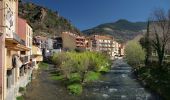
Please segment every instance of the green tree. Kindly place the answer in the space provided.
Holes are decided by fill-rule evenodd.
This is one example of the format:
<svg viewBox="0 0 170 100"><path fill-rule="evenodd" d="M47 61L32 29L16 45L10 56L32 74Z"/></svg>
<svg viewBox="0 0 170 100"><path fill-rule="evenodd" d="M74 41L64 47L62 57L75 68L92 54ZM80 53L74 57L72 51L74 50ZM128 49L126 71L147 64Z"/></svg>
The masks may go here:
<svg viewBox="0 0 170 100"><path fill-rule="evenodd" d="M125 51L126 56L125 57L128 63L133 66L133 67L138 68L139 65L143 63L144 63L145 57L145 53L141 46L138 42L134 41L129 41L126 46Z"/></svg>
<svg viewBox="0 0 170 100"><path fill-rule="evenodd" d="M144 38L143 36L140 40L140 43L145 50L146 54L145 59L145 65L147 66L149 63L149 61L151 57L152 51L152 47L150 37L150 31L149 27L150 25L150 21L148 21L147 26L147 31L144 36Z"/></svg>

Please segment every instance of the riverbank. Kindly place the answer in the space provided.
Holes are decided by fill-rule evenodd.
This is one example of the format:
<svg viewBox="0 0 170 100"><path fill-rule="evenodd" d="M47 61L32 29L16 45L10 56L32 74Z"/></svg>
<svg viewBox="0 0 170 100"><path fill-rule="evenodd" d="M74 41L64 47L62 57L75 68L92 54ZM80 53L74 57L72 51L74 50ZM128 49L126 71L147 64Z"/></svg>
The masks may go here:
<svg viewBox="0 0 170 100"><path fill-rule="evenodd" d="M27 88L26 95L24 96L24 100L123 100L161 100L160 96L155 95L140 85L138 81L133 75L131 67L125 63L121 61L116 61L113 65L110 71L102 76L102 79L91 84L86 85L84 89L82 94L79 96L77 96L70 94L68 90L63 85L60 81L54 81L49 78L54 69L53 65L49 65L49 67L47 70L42 69L38 70L35 78Z"/></svg>
<svg viewBox="0 0 170 100"><path fill-rule="evenodd" d="M152 64L152 65L145 67L143 67L136 71L136 75L137 75L140 82L146 87L153 91L155 91L160 95L166 100L169 100L170 98L170 94L169 96L170 90L170 85L169 87L170 81L170 69L167 68L167 70L162 70L158 69L157 65Z"/></svg>

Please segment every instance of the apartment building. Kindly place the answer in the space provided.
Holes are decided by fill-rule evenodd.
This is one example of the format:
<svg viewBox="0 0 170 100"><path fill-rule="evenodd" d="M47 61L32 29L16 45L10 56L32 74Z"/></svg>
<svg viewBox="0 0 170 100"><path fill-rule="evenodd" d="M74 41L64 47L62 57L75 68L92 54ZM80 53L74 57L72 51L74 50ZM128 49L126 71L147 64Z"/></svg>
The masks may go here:
<svg viewBox="0 0 170 100"><path fill-rule="evenodd" d="M123 44L119 44L119 56L122 57L125 55L125 45Z"/></svg>
<svg viewBox="0 0 170 100"><path fill-rule="evenodd" d="M111 59L115 59L116 57L120 56L120 44L113 39L113 37L109 36L94 35L92 36L90 36L88 40L89 41L88 43L88 47L91 48L91 51L96 51L100 52L105 53L110 56ZM121 49L121 53L123 53L123 49Z"/></svg>
<svg viewBox="0 0 170 100"><path fill-rule="evenodd" d="M32 70L34 66L34 64L31 59L32 51L32 28L28 25L24 19L18 18L18 0L1 0L0 3L0 16L1 14L0 18L0 47L1 45L0 54L0 100L15 100L17 95L19 95L18 91L20 87L25 87L28 82L30 82Z"/></svg>
<svg viewBox="0 0 170 100"><path fill-rule="evenodd" d="M53 55L55 53L61 52L63 48L63 42L62 37L56 36L55 36L52 38L53 42L53 50L51 50L51 55Z"/></svg>
<svg viewBox="0 0 170 100"><path fill-rule="evenodd" d="M44 59L46 56L46 54L48 46L48 38L47 37L39 36L35 36L33 39L33 45L35 45L41 49Z"/></svg>
<svg viewBox="0 0 170 100"><path fill-rule="evenodd" d="M62 34L63 48L63 49L74 50L77 48L84 49L86 48L86 45L85 40L86 40L84 36L82 36L69 32L63 32Z"/></svg>
<svg viewBox="0 0 170 100"><path fill-rule="evenodd" d="M3 34L1 40L2 38L1 46L2 44L1 56L0 54L2 62L1 63L1 67L3 67L2 74L3 77L2 78L1 86L2 90L1 95L2 93L1 99L4 100L9 100L9 97L7 96L13 96L16 94L12 94L11 91L14 91L14 85L17 83L19 75L17 75L19 68L21 64L19 66L19 62L17 65L16 63L16 59L18 63L19 61L17 54L18 55L20 50L22 49L24 42L25 41L21 41L21 40L17 34L17 16L18 18L17 11L18 11L17 8L18 3L17 1L5 0L1 0L0 3L2 11L0 12L2 16L0 16L1 27L1 31ZM13 60L14 58L15 60L15 61ZM10 99L12 100L12 98Z"/></svg>
<svg viewBox="0 0 170 100"><path fill-rule="evenodd" d="M54 37L52 38L53 40L53 49L62 49L63 47L63 42L62 37Z"/></svg>

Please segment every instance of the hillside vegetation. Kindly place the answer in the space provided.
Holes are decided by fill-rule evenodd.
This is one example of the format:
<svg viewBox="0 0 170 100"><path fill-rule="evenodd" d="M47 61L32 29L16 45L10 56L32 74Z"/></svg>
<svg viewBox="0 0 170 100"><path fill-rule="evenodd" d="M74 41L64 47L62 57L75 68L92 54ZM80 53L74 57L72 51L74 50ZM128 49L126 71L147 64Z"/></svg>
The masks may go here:
<svg viewBox="0 0 170 100"><path fill-rule="evenodd" d="M22 18L26 19L30 25L31 25L34 30L34 35L40 35L49 36L60 35L62 31L69 31L74 32L78 34L81 34L81 32L70 23L70 21L59 15L59 13L57 11L55 12L51 10L41 6L39 6L35 4L28 2L22 2L22 0L20 0L19 3L19 16Z"/></svg>
<svg viewBox="0 0 170 100"><path fill-rule="evenodd" d="M117 39L118 41L123 42L127 42L125 41L130 40L142 33L144 32L142 31L146 29L146 23L144 22L132 22L122 19L119 20L113 23L108 23L99 25L91 29L85 30L82 32L85 33L87 35L98 34L102 34L102 35L104 34L111 35Z"/></svg>

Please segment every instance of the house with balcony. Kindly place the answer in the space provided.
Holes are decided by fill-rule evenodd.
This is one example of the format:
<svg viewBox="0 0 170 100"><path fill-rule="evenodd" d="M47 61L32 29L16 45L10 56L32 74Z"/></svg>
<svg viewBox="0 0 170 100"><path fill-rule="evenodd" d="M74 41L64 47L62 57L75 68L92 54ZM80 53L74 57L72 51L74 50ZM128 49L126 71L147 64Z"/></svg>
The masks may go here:
<svg viewBox="0 0 170 100"><path fill-rule="evenodd" d="M63 32L62 34L63 48L64 49L68 50L66 49L70 50L81 49L86 49L86 40L84 36L82 36L69 32Z"/></svg>
<svg viewBox="0 0 170 100"><path fill-rule="evenodd" d="M20 87L25 87L27 83L28 84L30 82L30 78L33 70L35 66L35 62L32 59L32 43L33 31L31 27L27 22L25 19L18 17L18 34L21 39L25 41L25 46L30 50L24 50L20 51L20 59L22 63L22 65L19 70L20 81L18 82L20 85Z"/></svg>
<svg viewBox="0 0 170 100"><path fill-rule="evenodd" d="M97 35L93 35L89 37L88 38L88 47L92 49L89 50L94 51L96 51L104 53L108 55L109 55L112 60L121 55L119 54L121 53L123 54L124 53L123 50L125 49L122 49L120 50L121 47L119 43L117 41L116 42L112 36L105 36Z"/></svg>
<svg viewBox="0 0 170 100"><path fill-rule="evenodd" d="M28 82L30 81L30 77L32 72L32 70L31 70L33 66L30 56L32 52L31 50L32 46L31 42L32 36L32 30L30 26L25 22L23 20L23 23L19 20L18 15L18 0L1 0L0 3L0 16L1 14L0 19L0 45L1 46L0 55L0 99L5 100L15 100L18 93L19 87L25 87Z"/></svg>
<svg viewBox="0 0 170 100"><path fill-rule="evenodd" d="M55 53L61 52L63 48L63 44L62 37L59 36L55 36L51 38L53 42L52 48L54 48L50 50L50 56L51 56ZM49 44L49 43L48 42L48 44Z"/></svg>
<svg viewBox="0 0 170 100"><path fill-rule="evenodd" d="M46 37L40 36L37 36L33 37L33 45L34 45L40 48L42 52L43 58L43 59L47 57L46 56L48 45L48 38Z"/></svg>

